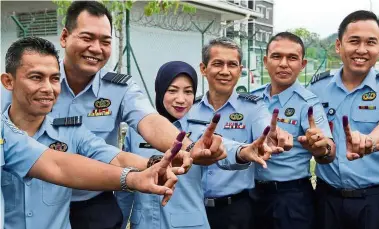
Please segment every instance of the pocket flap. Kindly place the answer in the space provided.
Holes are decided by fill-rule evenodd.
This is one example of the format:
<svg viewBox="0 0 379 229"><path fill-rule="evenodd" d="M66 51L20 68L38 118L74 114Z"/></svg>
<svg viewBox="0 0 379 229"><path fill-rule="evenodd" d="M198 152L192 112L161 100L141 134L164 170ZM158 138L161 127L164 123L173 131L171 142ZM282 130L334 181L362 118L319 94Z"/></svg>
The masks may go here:
<svg viewBox="0 0 379 229"><path fill-rule="evenodd" d="M195 211L197 212L179 213L172 213L170 214L171 226L175 228L176 227L183 227L200 226L204 224L204 218L203 214L199 211Z"/></svg>

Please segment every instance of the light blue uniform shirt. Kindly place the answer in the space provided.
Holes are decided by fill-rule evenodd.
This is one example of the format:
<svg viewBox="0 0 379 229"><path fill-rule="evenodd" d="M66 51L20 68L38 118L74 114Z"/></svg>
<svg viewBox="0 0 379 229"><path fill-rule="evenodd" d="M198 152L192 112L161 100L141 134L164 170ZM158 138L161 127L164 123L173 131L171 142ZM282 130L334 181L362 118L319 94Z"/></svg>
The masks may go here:
<svg viewBox="0 0 379 229"><path fill-rule="evenodd" d="M220 108L217 111L209 104L207 96L204 96L201 101L193 105L188 114L188 119L206 120L210 120L216 112L222 115L216 129L216 133L220 134L225 138L242 143L250 143L262 135L263 131L270 123L271 116L265 104L262 100L257 100L256 103L241 97L234 91L227 102ZM254 172L255 166L251 165L248 169L237 171L226 171L221 169L218 163L206 167L202 177L203 188L205 197L210 198L221 197L239 193L246 189L250 189L254 187ZM228 154L229 161L235 164L235 151L234 154Z"/></svg>
<svg viewBox="0 0 379 229"><path fill-rule="evenodd" d="M29 171L47 148L47 147L37 142L33 139L27 136L27 134L16 127L2 115L1 120L1 136L3 139L3 144L1 145L0 154L1 169L0 174L1 184L2 188L6 188L12 186L12 180L7 179L7 175L2 177L2 173L7 173L11 172L20 179L25 177ZM4 202L2 191L0 188L1 202L0 228L3 228L4 224Z"/></svg>
<svg viewBox="0 0 379 229"><path fill-rule="evenodd" d="M75 96L67 82L66 75L64 70L63 61L60 62L61 79L61 92L58 98L57 102L54 106L52 111L49 115L55 118L61 117L82 116L83 122L88 129L96 135L104 139L106 143L118 147L118 133L119 123L123 121L127 123L131 127L136 130L139 121L149 114L156 112L146 97L137 85L131 80L127 81L127 85L112 83L103 79L104 76L108 71L101 69L83 91ZM101 192L93 192L78 190L73 190L73 194L72 201L81 201L90 199ZM111 104L106 109L102 116L94 116L96 107L96 102L99 104L105 104L109 102ZM2 106L5 104L9 105L11 100L8 92L6 97L2 99Z"/></svg>
<svg viewBox="0 0 379 229"><path fill-rule="evenodd" d="M28 179L25 183L11 173L4 172L2 177L5 184L2 181L2 189L5 201L5 229L32 229L36 228L41 229L67 229L71 228L69 220L69 211L72 189L60 186L37 179ZM40 128L35 134L33 138L44 145L62 151L69 153L77 153L109 164L120 151L118 148L106 144L102 138L96 136L84 127L84 125L78 126L52 126L53 119L47 115ZM6 111L3 116L7 117L8 112ZM28 150L22 153L28 154Z"/></svg>
<svg viewBox="0 0 379 229"><path fill-rule="evenodd" d="M159 228L163 229L170 228L201 228L205 229L210 228L207 218L204 203L204 196L201 181L203 170L203 166L193 165L187 174L180 176L173 196L165 207L161 206L162 196L139 193L133 193L117 192L117 196L120 207L126 220L129 216L133 201L134 194L134 204L131 219L131 225L134 229L139 228ZM141 156L148 158L153 155L158 155L162 154L153 148L139 135L134 130L130 130L126 137L125 150L137 153ZM192 141L197 141L205 131L208 120L188 120L186 116L174 123L178 129L185 130ZM235 156L236 151L241 144L224 138L224 145L229 154ZM219 162L221 166L230 169L245 169L249 167L249 164L240 165L236 165L227 158ZM122 228L127 225L125 222Z"/></svg>
<svg viewBox="0 0 379 229"><path fill-rule="evenodd" d="M346 157L346 139L343 128L342 117L346 114L349 118L349 123L352 131L358 131L363 134L369 134L378 125L379 117L379 111L378 84L379 78L376 74L373 67L360 85L352 91L348 91L341 80L342 68L333 76L324 78L310 85L310 90L318 96L323 105L329 121L333 123L333 128L332 132L336 145L336 158L332 163L323 165L317 165L316 170L317 176L331 185L337 188L352 189L357 189L379 184L379 172L378 168L379 162L379 153L374 153L354 161L349 161Z"/></svg>
<svg viewBox="0 0 379 229"><path fill-rule="evenodd" d="M273 154L271 158L266 162L268 167L266 170L259 165L256 166L256 180L267 181L287 181L310 177L310 160L313 156L309 151L305 150L297 140L298 136L305 135L306 130L309 128L308 113L308 109L311 105L313 108L313 113L316 125L322 130L325 136L331 138L331 134L327 119L323 108L316 95L306 89L297 81L294 84L279 94L275 95L271 97L270 94L271 85L269 84L263 86L253 91L252 94L262 97L271 112L276 108L279 109L278 122L277 121L279 127L293 135L294 141L294 145L291 150L280 154Z"/></svg>

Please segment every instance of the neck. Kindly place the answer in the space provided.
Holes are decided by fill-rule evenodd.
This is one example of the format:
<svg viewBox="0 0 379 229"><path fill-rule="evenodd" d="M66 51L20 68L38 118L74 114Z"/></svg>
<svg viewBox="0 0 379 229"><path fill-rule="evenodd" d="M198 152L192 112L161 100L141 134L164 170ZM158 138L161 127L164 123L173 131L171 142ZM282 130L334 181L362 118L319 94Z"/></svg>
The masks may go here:
<svg viewBox="0 0 379 229"><path fill-rule="evenodd" d="M270 94L270 96L273 96L279 94L289 88L292 85L278 85L274 83L271 83Z"/></svg>
<svg viewBox="0 0 379 229"><path fill-rule="evenodd" d="M64 59L64 64L63 64L67 82L69 86L76 96L78 94L85 89L86 86L90 83L93 78L93 75L86 76L86 74L77 70L73 67L72 68L73 65L68 64L66 59Z"/></svg>
<svg viewBox="0 0 379 229"><path fill-rule="evenodd" d="M34 136L34 135L38 130L42 124L45 117L45 115L41 116L36 116L30 115L26 113L16 104L12 104L9 110L9 117L10 119L14 124L16 126L20 129L27 132L29 136Z"/></svg>
<svg viewBox="0 0 379 229"><path fill-rule="evenodd" d="M342 81L346 88L350 91L351 91L360 85L368 74L368 72L360 75L355 75L352 73L343 69L341 76Z"/></svg>
<svg viewBox="0 0 379 229"><path fill-rule="evenodd" d="M221 107L227 102L230 97L232 93L232 90L231 92L227 94L219 93L217 91L213 90L209 90L208 95L208 100L211 105L212 105L215 110L217 110Z"/></svg>

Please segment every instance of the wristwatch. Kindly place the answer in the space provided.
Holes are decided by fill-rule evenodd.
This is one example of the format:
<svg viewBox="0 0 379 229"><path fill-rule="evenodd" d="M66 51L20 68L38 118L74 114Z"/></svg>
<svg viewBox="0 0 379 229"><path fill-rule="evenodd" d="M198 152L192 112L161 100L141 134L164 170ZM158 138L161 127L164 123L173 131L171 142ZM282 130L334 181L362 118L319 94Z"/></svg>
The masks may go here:
<svg viewBox="0 0 379 229"><path fill-rule="evenodd" d="M325 154L321 156L315 157L316 159L320 160L324 160L329 158L331 153L331 147L328 143L326 146L327 151L326 154Z"/></svg>
<svg viewBox="0 0 379 229"><path fill-rule="evenodd" d="M123 191L134 192L134 190L128 188L126 180L127 175L131 172L140 172L140 170L136 168L132 167L127 167L125 168L124 168L120 177L121 190Z"/></svg>

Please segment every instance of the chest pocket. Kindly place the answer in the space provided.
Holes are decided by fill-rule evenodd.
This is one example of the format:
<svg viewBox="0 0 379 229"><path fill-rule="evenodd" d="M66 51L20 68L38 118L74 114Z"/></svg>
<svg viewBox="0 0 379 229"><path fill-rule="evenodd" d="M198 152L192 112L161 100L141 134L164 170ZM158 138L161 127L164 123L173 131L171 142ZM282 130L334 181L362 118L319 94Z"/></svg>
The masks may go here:
<svg viewBox="0 0 379 229"><path fill-rule="evenodd" d="M84 123L87 128L93 132L110 132L114 130L115 126L115 117L114 117L111 115L107 116L103 116L89 117L83 117Z"/></svg>
<svg viewBox="0 0 379 229"><path fill-rule="evenodd" d="M5 207L5 212L13 211L15 209L16 203L16 186L17 178L13 175L10 173L3 170L1 176L1 186L4 197Z"/></svg>
<svg viewBox="0 0 379 229"><path fill-rule="evenodd" d="M72 190L69 188L64 187L50 183L38 180L33 180L33 182L42 182L42 197L43 201L46 205L51 206L61 204L70 200Z"/></svg>
<svg viewBox="0 0 379 229"><path fill-rule="evenodd" d="M278 118L278 122L277 123L279 127L288 132L295 137L299 135L300 127L301 123L299 122L301 121L298 117L297 115L294 115L290 117L283 116L279 116Z"/></svg>
<svg viewBox="0 0 379 229"><path fill-rule="evenodd" d="M354 128L364 134L368 134L369 133L378 125L379 119L379 102L371 101L367 102L363 101L358 101L360 102L354 102L354 104L351 108L351 118L354 122L355 123Z"/></svg>

